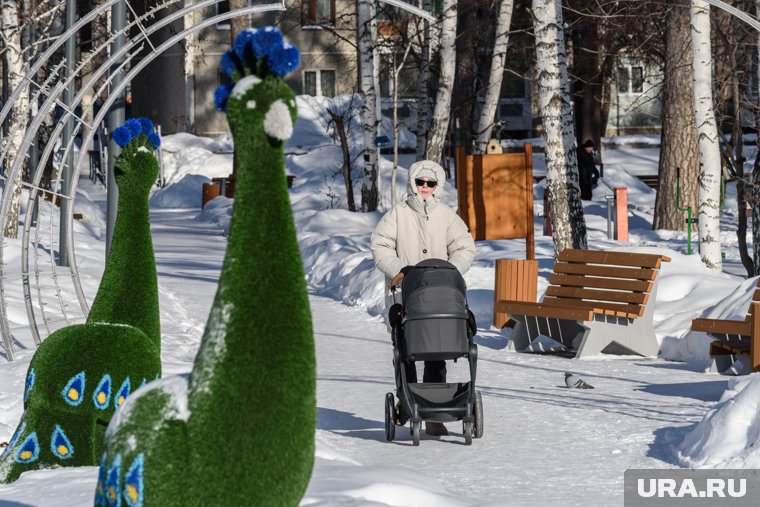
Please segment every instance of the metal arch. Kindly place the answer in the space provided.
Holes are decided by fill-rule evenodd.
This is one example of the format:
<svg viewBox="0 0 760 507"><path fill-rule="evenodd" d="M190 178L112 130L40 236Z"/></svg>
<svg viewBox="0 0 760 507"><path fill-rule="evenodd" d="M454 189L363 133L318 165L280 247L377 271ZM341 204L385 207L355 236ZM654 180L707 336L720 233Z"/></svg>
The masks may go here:
<svg viewBox="0 0 760 507"><path fill-rule="evenodd" d="M755 18L731 5L719 0L702 0L705 2L721 9L729 13L743 21L760 33L760 22Z"/></svg>
<svg viewBox="0 0 760 507"><path fill-rule="evenodd" d="M111 105L116 99L116 94L120 93L129 83L146 65L173 45L195 32L224 20L244 14L274 10L284 10L284 4L280 3L248 7L209 18L180 32L160 46L151 54L146 57L128 73L121 85L112 90L111 94L102 107L94 122L95 126L100 123ZM51 109L65 82L58 83L54 94L50 95L32 123L33 131L26 134L20 150L25 154L28 149L31 139L39 126L47 111ZM220 0L208 0L177 12L168 18L164 18L164 22L151 25L150 33L170 22L183 16L189 12L217 3ZM2 278L0 278L0 330L10 341L11 337L8 326ZM93 18L97 13L102 12L104 8L119 0L111 0L80 21L72 30L77 30L85 21ZM24 156L19 156L14 162L10 177L14 177L20 168L21 160ZM0 208L0 218L7 216L8 198L3 198L3 204ZM94 134L91 128L82 145L86 147L91 143ZM60 122L59 126L73 115L72 110L67 110ZM41 67L44 58L36 63L29 72L32 73ZM0 116L7 115L12 100L8 101ZM11 99L16 99L21 92L21 86L14 90ZM52 148L46 150L45 162L38 165L38 169L46 163ZM79 283L78 274L72 267L72 278ZM83 162L84 153L80 153L80 157L75 167L79 167ZM75 196L77 179L74 179L71 193ZM54 49L50 48L45 54L48 59ZM8 347L7 354L10 359L12 356L12 348ZM80 91L80 97L72 106L79 104L82 99ZM77 123L77 131L81 129L82 123ZM2 254L2 243L0 243L0 257ZM71 210L67 219L72 220ZM137 42L133 42L130 47L136 46ZM27 80L23 85L27 85L31 81ZM70 266L76 266L76 262L72 262ZM56 133L60 132L60 128L56 128ZM67 149L71 149L71 140ZM56 136L51 136L52 143ZM89 85L84 88L89 90ZM61 37L59 41L66 38ZM139 36L134 39L141 39ZM168 2L164 7L172 2Z"/></svg>
<svg viewBox="0 0 760 507"><path fill-rule="evenodd" d="M401 0L379 0L380 2L392 5L412 13L429 21L435 23L437 20L433 15L422 9Z"/></svg>
<svg viewBox="0 0 760 507"><path fill-rule="evenodd" d="M180 10L168 16L149 26L147 33L143 28L142 33L133 38L101 65L97 72L92 74L89 82L82 88L71 104L77 106L84 97L85 90L109 69L111 65L116 64L123 57L132 58L135 54L129 54L130 50L153 33L174 21L182 18L189 13L216 3L220 0L205 0L192 6ZM84 314L89 311L76 269L75 252L69 248L68 252L69 265L74 287ZM209 19L225 20L234 17L252 12L262 12L270 10L284 10L284 4L280 3L248 7L214 17ZM68 144L63 151L62 159L66 160L69 152L73 146L74 139L84 122L76 124ZM73 115L73 111L67 109L54 133L56 139L64 124ZM93 135L93 129L88 125L90 134L82 140L82 147L90 146ZM83 164L86 150L80 150L80 157L74 165L76 169ZM110 76L102 85L97 93L99 94L112 82ZM73 229L70 225L67 229L69 233L68 242L73 246ZM112 101L108 101L101 106L105 115ZM77 179L72 182L72 196L75 196ZM71 224L73 209L69 209L69 214L66 218ZM131 22L124 30L131 28L137 22ZM93 125L97 125L103 120L93 121ZM121 62L120 69L125 66L127 62ZM216 23L205 23L203 27L209 26ZM176 38L175 43L186 37ZM92 110L92 103L87 110ZM61 182L59 177L55 183ZM139 47L137 53L143 48Z"/></svg>
<svg viewBox="0 0 760 507"><path fill-rule="evenodd" d="M45 63L56 48L53 44L30 69L25 78L14 90L12 97L15 101L22 91L31 84L37 85L37 90L31 99L37 101L41 94L47 95L54 102L47 101L38 111L38 118L44 118L52 107L53 102L62 105L55 99L60 95L60 89L51 94L47 88L48 82L60 69L60 65L56 67L43 85L38 85L30 77ZM6 302L2 280L4 278L2 261L0 264L0 311L0 331L3 335L8 351L8 357L12 359L12 340L7 320ZM44 167L63 127L73 112L65 107L66 115L51 136L45 151L45 155L36 168L35 175ZM64 319L68 321L59 283L55 270L54 252L52 234L51 230L50 254L55 288ZM29 257L22 254L22 281L24 285L24 298L28 316L33 313L31 298L27 297L28 291L28 263L23 263ZM24 160L31 143L23 142L14 162L9 178L12 182L18 175L20 167L17 163ZM72 278L77 296L84 314L88 313L87 305L77 272L72 271ZM68 37L64 35L72 36L84 22L98 14L103 9L99 8L89 14L57 40L57 46L62 45ZM89 58L82 61L78 66L75 73L67 80L62 83L67 84L78 75L82 68L111 42L116 35L112 35L110 39L93 53ZM131 29L134 24L139 24L141 20L153 16L156 11L171 5L172 0L147 12L124 28L125 31ZM0 223L4 223L10 200L6 192L0 205ZM39 336L34 317L29 320L34 341L39 343ZM25 139L30 133L34 136L39 127L40 121L33 127L27 126L27 132ZM13 135L20 129L17 123L8 135ZM7 158L8 143L1 154L2 159ZM5 113L13 105L10 99L6 104ZM0 243L0 260L2 260L4 243ZM71 137L66 153L70 150L75 136ZM80 94L83 98L83 92L94 81L90 80ZM38 187L40 176L34 180L34 187ZM24 243L23 248L28 250L28 243ZM106 69L98 73L98 77L104 73ZM205 2L201 5L205 7L210 2ZM60 187L60 175L57 182ZM74 106L82 101L78 100ZM64 198L71 198L67 196L60 196ZM121 0L112 0L111 3ZM156 24L162 26L166 23Z"/></svg>

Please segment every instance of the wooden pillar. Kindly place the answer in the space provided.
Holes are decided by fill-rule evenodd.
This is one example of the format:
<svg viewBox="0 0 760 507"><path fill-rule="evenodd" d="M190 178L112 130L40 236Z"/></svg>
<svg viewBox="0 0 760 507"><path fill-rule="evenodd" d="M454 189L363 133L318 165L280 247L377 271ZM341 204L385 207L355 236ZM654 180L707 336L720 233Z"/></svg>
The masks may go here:
<svg viewBox="0 0 760 507"><path fill-rule="evenodd" d="M627 188L615 188L614 193L615 191L615 240L628 242L628 213Z"/></svg>
<svg viewBox="0 0 760 507"><path fill-rule="evenodd" d="M525 188L526 208L524 217L526 221L526 259L532 260L535 259L535 242L534 219L534 209L533 194L534 188L533 184L532 157L532 144L527 144L524 146L525 166L526 170L524 171L525 179Z"/></svg>
<svg viewBox="0 0 760 507"><path fill-rule="evenodd" d="M760 372L760 303L756 302L752 302L750 305L751 326L750 347L750 364L751 372Z"/></svg>
<svg viewBox="0 0 760 507"><path fill-rule="evenodd" d="M202 187L202 204L202 210L208 202L221 194L221 186L215 182L210 183L204 183Z"/></svg>
<svg viewBox="0 0 760 507"><path fill-rule="evenodd" d="M516 260L498 259L496 263L494 298L494 303L499 300L537 302L537 284L538 260ZM494 311L494 318L493 323L495 327L502 328L508 324L509 319L508 314Z"/></svg>

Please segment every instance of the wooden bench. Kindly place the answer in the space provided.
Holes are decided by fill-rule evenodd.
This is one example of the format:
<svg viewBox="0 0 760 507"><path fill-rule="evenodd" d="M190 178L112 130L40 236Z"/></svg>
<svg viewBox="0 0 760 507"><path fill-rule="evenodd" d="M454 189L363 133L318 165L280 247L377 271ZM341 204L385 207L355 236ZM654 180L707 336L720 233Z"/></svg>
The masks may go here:
<svg viewBox="0 0 760 507"><path fill-rule="evenodd" d="M731 320L700 318L692 320L692 330L706 332L714 339L710 346L710 361L709 370L725 374L747 373L760 371L760 288L756 288L747 315L744 320ZM742 365L741 369L737 369L735 364L738 360Z"/></svg>
<svg viewBox="0 0 760 507"><path fill-rule="evenodd" d="M501 300L495 303L495 311L508 313L517 323L512 331L512 348L519 351L526 349L537 336L542 335L549 337L575 352L577 358L602 353L637 354L645 356L657 356L659 349L653 326L653 301L655 297L657 276L662 262L671 261L666 256L651 254L566 249L559 254L543 300L539 303Z"/></svg>

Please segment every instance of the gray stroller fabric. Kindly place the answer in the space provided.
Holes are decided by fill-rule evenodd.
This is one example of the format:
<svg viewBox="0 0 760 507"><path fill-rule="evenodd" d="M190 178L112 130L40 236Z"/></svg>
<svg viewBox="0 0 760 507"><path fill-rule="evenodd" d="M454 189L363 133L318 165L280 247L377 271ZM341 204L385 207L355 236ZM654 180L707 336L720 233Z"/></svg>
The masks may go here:
<svg viewBox="0 0 760 507"><path fill-rule="evenodd" d="M438 360L453 359L468 354L469 342L467 323L468 315L465 282L458 270L450 263L437 259L429 259L418 264L405 277L402 283L402 291L404 303L404 321L405 353L414 360Z"/></svg>

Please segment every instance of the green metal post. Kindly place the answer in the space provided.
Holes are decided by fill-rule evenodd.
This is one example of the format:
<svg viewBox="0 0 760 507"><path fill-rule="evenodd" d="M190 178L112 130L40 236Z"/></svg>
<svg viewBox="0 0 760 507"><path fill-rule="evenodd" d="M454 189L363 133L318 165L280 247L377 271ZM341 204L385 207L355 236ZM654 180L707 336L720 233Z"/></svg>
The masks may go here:
<svg viewBox="0 0 760 507"><path fill-rule="evenodd" d="M687 211L687 217L686 221L687 225L687 255L692 255L691 238L692 210L691 207L680 208L680 168L677 168L677 179L676 200L676 204L678 211Z"/></svg>

